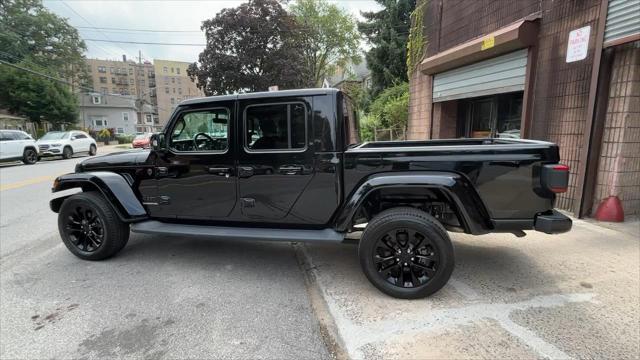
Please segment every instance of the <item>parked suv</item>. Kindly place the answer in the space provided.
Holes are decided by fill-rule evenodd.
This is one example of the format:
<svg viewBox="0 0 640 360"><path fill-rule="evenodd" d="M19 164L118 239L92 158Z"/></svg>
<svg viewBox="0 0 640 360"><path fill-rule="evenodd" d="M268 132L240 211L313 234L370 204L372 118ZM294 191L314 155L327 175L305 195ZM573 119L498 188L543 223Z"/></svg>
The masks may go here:
<svg viewBox="0 0 640 360"><path fill-rule="evenodd" d="M567 191L569 168L561 164L558 146L548 142L520 139L457 139L422 141L359 143L357 111L348 96L337 89L305 89L234 95L227 95L183 101L176 109L162 132L153 136L151 150L122 152L89 159L77 164L74 173L58 177L53 184L53 193L77 187L84 191L73 195L64 194L50 201L51 210L59 213L58 224L62 241L73 254L85 260L99 260L114 255L126 245L130 232L240 240L343 242L349 233L363 228L358 254L364 274L381 291L398 298L418 298L431 294L444 286L454 269L454 250L448 232L461 232L477 235L503 231L524 237L524 230L534 230L551 234L570 231L571 219L554 210L555 194Z"/></svg>
<svg viewBox="0 0 640 360"><path fill-rule="evenodd" d="M16 130L0 130L0 161L12 161L21 160L26 164L35 164L38 159L38 149L35 140L28 134L22 131Z"/></svg>
<svg viewBox="0 0 640 360"><path fill-rule="evenodd" d="M92 156L97 153L97 145L95 140L85 132L81 131L68 131L64 132L60 131L53 131L45 134L42 138L38 139L37 144L40 152L40 156L61 156L65 159L71 158L74 154L83 153L87 153Z"/></svg>

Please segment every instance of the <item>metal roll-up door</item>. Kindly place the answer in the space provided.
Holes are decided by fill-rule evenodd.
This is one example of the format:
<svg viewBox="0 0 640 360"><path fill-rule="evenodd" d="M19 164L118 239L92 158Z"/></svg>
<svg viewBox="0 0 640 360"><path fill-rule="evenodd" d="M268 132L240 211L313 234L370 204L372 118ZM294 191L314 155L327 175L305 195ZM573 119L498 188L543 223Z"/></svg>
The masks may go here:
<svg viewBox="0 0 640 360"><path fill-rule="evenodd" d="M527 60L527 49L523 49L508 54L485 60L472 64L436 74L433 83L433 102L438 102L473 97L518 91L524 91Z"/></svg>
<svg viewBox="0 0 640 360"><path fill-rule="evenodd" d="M640 1L636 0L609 0L607 14L604 38L605 43L628 37L632 35L640 34Z"/></svg>

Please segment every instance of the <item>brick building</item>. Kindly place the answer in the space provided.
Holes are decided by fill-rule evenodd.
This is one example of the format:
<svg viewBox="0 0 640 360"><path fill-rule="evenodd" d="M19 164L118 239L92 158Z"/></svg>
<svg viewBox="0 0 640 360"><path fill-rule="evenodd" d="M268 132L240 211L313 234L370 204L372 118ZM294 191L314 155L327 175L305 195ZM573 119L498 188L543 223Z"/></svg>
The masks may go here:
<svg viewBox="0 0 640 360"><path fill-rule="evenodd" d="M542 139L559 143L562 161L571 167L569 191L558 197L557 206L580 216L589 216L604 198L613 195L620 197L626 215L640 215L640 0L520 0L516 1L466 0L430 0L423 5L423 32L426 43L424 57L410 79L410 112L408 130L408 139L468 137L501 137Z"/></svg>

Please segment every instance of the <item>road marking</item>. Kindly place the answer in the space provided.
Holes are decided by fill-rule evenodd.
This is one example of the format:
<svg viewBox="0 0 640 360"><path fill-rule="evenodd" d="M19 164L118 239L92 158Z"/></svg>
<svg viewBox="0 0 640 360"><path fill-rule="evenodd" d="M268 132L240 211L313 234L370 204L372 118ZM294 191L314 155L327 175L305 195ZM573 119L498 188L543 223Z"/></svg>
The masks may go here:
<svg viewBox="0 0 640 360"><path fill-rule="evenodd" d="M58 175L54 176L42 176L29 179L11 183L5 184L0 184L0 191L2 191L21 188L27 186L41 183L51 181L58 177Z"/></svg>

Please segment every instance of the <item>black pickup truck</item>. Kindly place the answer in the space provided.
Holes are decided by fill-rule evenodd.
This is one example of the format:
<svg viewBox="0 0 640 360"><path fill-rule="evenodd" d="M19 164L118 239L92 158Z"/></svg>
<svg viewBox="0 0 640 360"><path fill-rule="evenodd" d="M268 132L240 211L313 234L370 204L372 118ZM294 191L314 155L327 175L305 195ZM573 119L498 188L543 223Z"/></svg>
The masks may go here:
<svg viewBox="0 0 640 360"><path fill-rule="evenodd" d="M542 141L503 139L467 139L360 143L356 111L348 96L336 89L306 89L209 97L184 101L175 110L163 132L152 136L152 150L121 152L85 160L77 165L75 172L58 177L53 184L53 193L79 187L83 192L59 196L50 201L51 210L59 213L59 230L64 243L72 253L83 259L98 260L112 256L126 245L130 232L244 240L342 242L350 232L363 231L359 239L359 256L362 269L372 284L385 293L399 298L419 298L434 293L446 284L454 268L454 254L448 231L479 235L494 232L508 232L523 237L523 230L536 230L551 234L566 232L571 228L571 220L553 209L556 194L567 189L569 167L559 164L558 145Z"/></svg>

